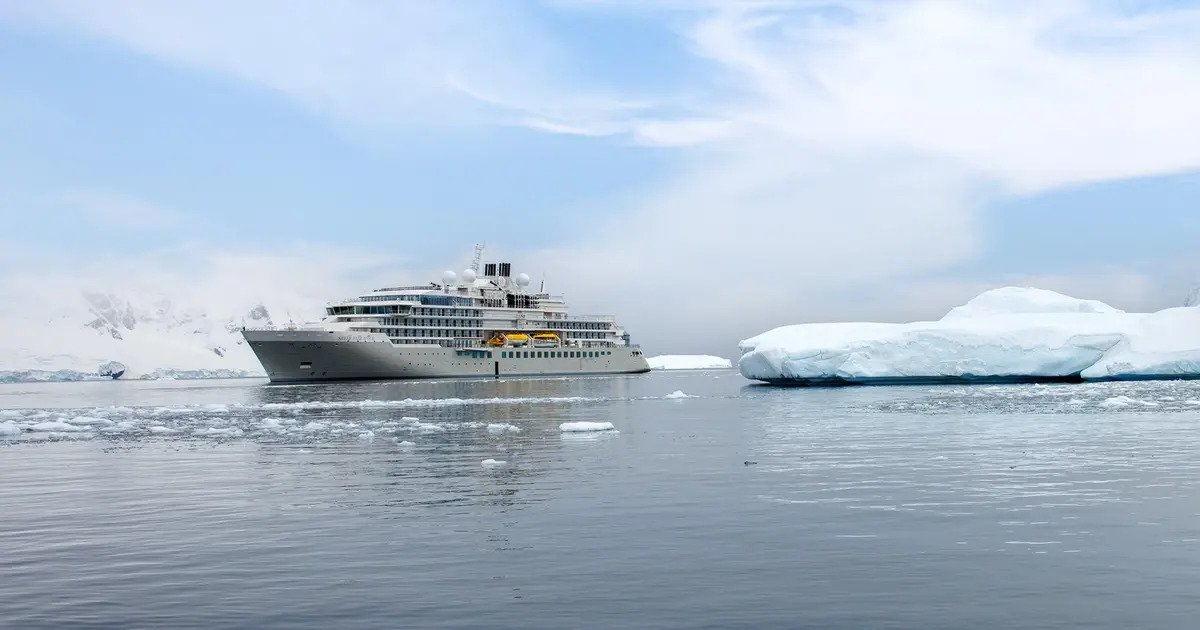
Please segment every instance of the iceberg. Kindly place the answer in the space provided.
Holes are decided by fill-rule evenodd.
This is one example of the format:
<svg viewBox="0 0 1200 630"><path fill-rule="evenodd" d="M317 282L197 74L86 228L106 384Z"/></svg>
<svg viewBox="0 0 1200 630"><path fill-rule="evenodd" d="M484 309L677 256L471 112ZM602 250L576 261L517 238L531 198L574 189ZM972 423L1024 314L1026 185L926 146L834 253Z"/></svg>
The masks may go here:
<svg viewBox="0 0 1200 630"><path fill-rule="evenodd" d="M652 370L690 370L713 369L726 369L732 367L732 363L729 359L708 355L659 355L652 357L648 357L647 362Z"/></svg>
<svg viewBox="0 0 1200 630"><path fill-rule="evenodd" d="M1127 313L1102 302L1079 299L1048 290L1023 287L1005 287L984 292L935 321L903 323L838 323L802 324L779 327L740 342L739 372L748 379L783 385L833 385L965 382L1052 382L1200 378L1200 307L1174 307L1151 313Z"/></svg>

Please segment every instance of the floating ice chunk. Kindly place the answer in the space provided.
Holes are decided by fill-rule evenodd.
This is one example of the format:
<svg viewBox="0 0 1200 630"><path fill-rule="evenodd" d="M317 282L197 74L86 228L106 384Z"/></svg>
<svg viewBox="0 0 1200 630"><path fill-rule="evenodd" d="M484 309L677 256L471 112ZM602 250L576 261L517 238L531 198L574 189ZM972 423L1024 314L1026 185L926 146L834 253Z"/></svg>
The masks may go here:
<svg viewBox="0 0 1200 630"><path fill-rule="evenodd" d="M648 357L647 362L652 370L689 370L712 369L726 369L732 367L731 360L709 355L659 355L652 357Z"/></svg>
<svg viewBox="0 0 1200 630"><path fill-rule="evenodd" d="M677 399L692 398L696 397L685 393L681 390L677 390L673 392L664 396L664 398L671 399Z"/></svg>
<svg viewBox="0 0 1200 630"><path fill-rule="evenodd" d="M239 437L243 435L242 429L235 427L220 428L214 427L196 429L192 433L193 436L204 437Z"/></svg>
<svg viewBox="0 0 1200 630"><path fill-rule="evenodd" d="M503 460L489 459L482 460L481 465L486 468L491 468L503 466L507 464L507 462Z"/></svg>
<svg viewBox="0 0 1200 630"><path fill-rule="evenodd" d="M318 422L310 422L302 427L302 430L309 432L323 431L328 429L328 425L324 423Z"/></svg>
<svg viewBox="0 0 1200 630"><path fill-rule="evenodd" d="M176 431L167 427L159 425L149 427L148 429L151 433L156 434L172 434L176 433Z"/></svg>
<svg viewBox="0 0 1200 630"><path fill-rule="evenodd" d="M439 424L419 422L412 426L412 429L422 432L430 433L431 432L442 432L447 431L447 427Z"/></svg>
<svg viewBox="0 0 1200 630"><path fill-rule="evenodd" d="M70 420L70 423L76 425L94 425L92 424L108 425L112 423L112 421L105 418L86 416L76 416Z"/></svg>
<svg viewBox="0 0 1200 630"><path fill-rule="evenodd" d="M6 421L4 422L0 422L0 438L15 437L21 435L22 430L14 421Z"/></svg>
<svg viewBox="0 0 1200 630"><path fill-rule="evenodd" d="M1102 407L1111 408L1122 408L1136 405L1150 407L1158 407L1158 403L1150 401L1143 401L1131 398L1127 396L1122 395L1114 397L1111 397L1098 404Z"/></svg>
<svg viewBox="0 0 1200 630"><path fill-rule="evenodd" d="M1126 313L1100 302L1077 299L1054 292L1030 288L1008 287L985 292L938 320L903 324L869 323L805 324L779 327L741 342L740 371L744 377L768 382L811 384L856 384L910 381L958 381L1044 379L1120 380L1134 378L1200 377L1200 307L1182 307L1150 313Z"/></svg>
<svg viewBox="0 0 1200 630"><path fill-rule="evenodd" d="M487 425L487 430L492 433L520 432L520 428L514 425L506 423L492 423Z"/></svg>
<svg viewBox="0 0 1200 630"><path fill-rule="evenodd" d="M37 423L27 428L34 432L83 432L89 430L85 427L77 426L61 421L51 421L47 422Z"/></svg>
<svg viewBox="0 0 1200 630"><path fill-rule="evenodd" d="M274 417L269 417L262 420L259 425L262 429L271 430L281 430L283 422L280 418Z"/></svg>
<svg viewBox="0 0 1200 630"><path fill-rule="evenodd" d="M368 430L358 433L358 439L366 441L370 441L374 439L375 435L373 431Z"/></svg>
<svg viewBox="0 0 1200 630"><path fill-rule="evenodd" d="M394 439L398 446L407 447L415 446L415 443L410 441Z"/></svg>
<svg viewBox="0 0 1200 630"><path fill-rule="evenodd" d="M614 425L610 422L584 422L569 422L560 424L560 430L563 432L587 432L610 431L615 431Z"/></svg>

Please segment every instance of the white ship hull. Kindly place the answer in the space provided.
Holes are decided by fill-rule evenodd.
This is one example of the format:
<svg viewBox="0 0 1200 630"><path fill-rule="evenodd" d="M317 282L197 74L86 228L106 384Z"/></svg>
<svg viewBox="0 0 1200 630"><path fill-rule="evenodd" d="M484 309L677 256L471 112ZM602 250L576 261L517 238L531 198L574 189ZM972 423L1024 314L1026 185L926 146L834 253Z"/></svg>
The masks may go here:
<svg viewBox="0 0 1200 630"><path fill-rule="evenodd" d="M394 344L384 335L367 333L319 330L244 330L243 335L272 382L310 382L352 380L422 379L456 377L579 375L646 373L651 369L638 348L622 346L611 347L499 348L449 348L434 344L422 345Z"/></svg>

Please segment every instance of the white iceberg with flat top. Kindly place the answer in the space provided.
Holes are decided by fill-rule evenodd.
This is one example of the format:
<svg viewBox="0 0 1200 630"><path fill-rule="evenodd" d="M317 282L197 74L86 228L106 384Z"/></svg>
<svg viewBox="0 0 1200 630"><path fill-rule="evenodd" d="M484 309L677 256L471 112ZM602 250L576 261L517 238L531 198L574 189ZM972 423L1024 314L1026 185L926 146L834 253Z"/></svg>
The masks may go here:
<svg viewBox="0 0 1200 630"><path fill-rule="evenodd" d="M936 321L904 323L847 323L790 325L776 328L741 342L740 373L747 378L780 384L880 384L914 382L976 382L1110 380L1200 378L1200 307L1171 308L1152 313L1127 313L1098 301L1078 299L1043 289L1007 287L985 292Z"/></svg>
<svg viewBox="0 0 1200 630"><path fill-rule="evenodd" d="M726 369L732 367L732 363L729 359L708 355L659 355L652 357L648 357L647 362L652 370L692 370L715 369Z"/></svg>

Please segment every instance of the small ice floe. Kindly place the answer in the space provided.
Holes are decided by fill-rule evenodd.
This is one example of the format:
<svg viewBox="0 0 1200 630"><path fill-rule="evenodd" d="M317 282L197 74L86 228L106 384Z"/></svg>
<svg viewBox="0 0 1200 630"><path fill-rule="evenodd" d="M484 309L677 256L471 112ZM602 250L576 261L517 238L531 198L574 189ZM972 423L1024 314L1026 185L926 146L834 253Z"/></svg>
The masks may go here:
<svg viewBox="0 0 1200 630"><path fill-rule="evenodd" d="M394 437L393 440L398 446L405 447L409 447L416 446L414 442L406 440L400 440Z"/></svg>
<svg viewBox="0 0 1200 630"><path fill-rule="evenodd" d="M370 430L366 430L358 434L358 439L364 441L372 441L375 436L374 432Z"/></svg>
<svg viewBox="0 0 1200 630"><path fill-rule="evenodd" d="M81 432L89 430L86 427L73 425L62 421L49 421L32 425L28 428L34 432Z"/></svg>
<svg viewBox="0 0 1200 630"><path fill-rule="evenodd" d="M108 433L120 433L133 431L137 428L135 423L127 421L121 421L100 430L103 432Z"/></svg>
<svg viewBox="0 0 1200 630"><path fill-rule="evenodd" d="M485 468L494 468L504 466L508 463L503 460L498 460L489 458L482 461L481 466Z"/></svg>
<svg viewBox="0 0 1200 630"><path fill-rule="evenodd" d="M105 418L86 416L75 416L70 420L70 424L77 425L91 425L95 424L102 425L108 425L112 424L112 421Z"/></svg>
<svg viewBox="0 0 1200 630"><path fill-rule="evenodd" d="M616 430L614 426L611 422L569 422L560 424L560 430L563 432L589 432L612 431Z"/></svg>
<svg viewBox="0 0 1200 630"><path fill-rule="evenodd" d="M7 438L21 436L22 430L14 421L7 421L5 422L0 422L0 438Z"/></svg>
<svg viewBox="0 0 1200 630"><path fill-rule="evenodd" d="M1158 403L1147 401L1143 401L1131 398L1127 396L1122 395L1108 398L1099 404L1101 407L1110 408L1123 408L1136 405L1141 406L1154 407L1158 406Z"/></svg>
<svg viewBox="0 0 1200 630"><path fill-rule="evenodd" d="M491 423L487 425L487 430L491 433L495 433L497 434L511 432L520 432L520 428L514 425L507 423Z"/></svg>
<svg viewBox="0 0 1200 630"><path fill-rule="evenodd" d="M233 427L223 428L210 427L197 429L192 432L192 436L203 437L239 437L243 435L243 431L239 428Z"/></svg>
<svg viewBox="0 0 1200 630"><path fill-rule="evenodd" d="M167 427L159 425L151 426L148 430L153 434L171 434L176 433L176 431Z"/></svg>
<svg viewBox="0 0 1200 630"><path fill-rule="evenodd" d="M442 432L448 430L445 426L435 423L429 423L417 422L413 427L414 430L425 433Z"/></svg>
<svg viewBox="0 0 1200 630"><path fill-rule="evenodd" d="M399 421L406 423L416 423L420 422L419 418L407 416L403 416Z"/></svg>
<svg viewBox="0 0 1200 630"><path fill-rule="evenodd" d="M324 423L316 422L310 422L302 427L302 431L311 432L323 431L328 429L328 425Z"/></svg>
<svg viewBox="0 0 1200 630"><path fill-rule="evenodd" d="M689 395L685 393L681 390L677 390L663 397L669 399L674 399L695 398L696 396Z"/></svg>

